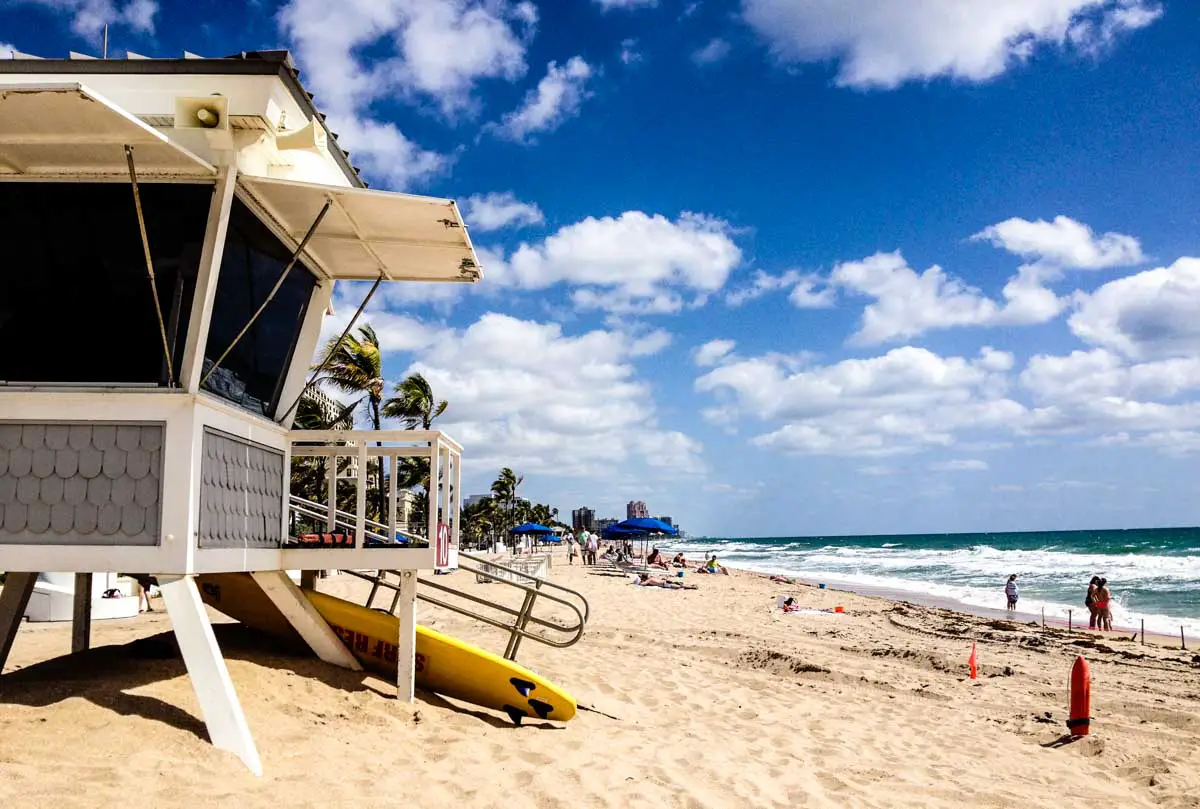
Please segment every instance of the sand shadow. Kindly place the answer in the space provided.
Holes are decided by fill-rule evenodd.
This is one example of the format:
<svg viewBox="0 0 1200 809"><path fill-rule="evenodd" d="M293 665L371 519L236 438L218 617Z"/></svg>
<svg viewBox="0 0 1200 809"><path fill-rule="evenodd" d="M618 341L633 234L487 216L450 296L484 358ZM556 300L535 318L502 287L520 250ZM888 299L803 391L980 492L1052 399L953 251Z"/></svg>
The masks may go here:
<svg viewBox="0 0 1200 809"><path fill-rule="evenodd" d="M0 705L11 704L43 709L76 696L121 716L137 716L190 733L205 741L210 741L204 720L184 709L153 696L128 692L188 674L172 630L122 644L96 647L84 652L59 656L0 676ZM387 681L369 671L350 671L321 661L302 643L255 631L239 623L213 624L214 633L226 660L241 660L274 669L289 670L298 676L318 680L333 688L350 692L369 691L385 699L396 699L395 691L382 689L374 683ZM476 718L496 728L513 728L513 722L482 709L472 709L419 689L416 695L422 702ZM522 726L557 730L557 724L525 721Z"/></svg>
<svg viewBox="0 0 1200 809"><path fill-rule="evenodd" d="M1040 744L1041 748L1052 749L1058 749L1067 746L1086 737L1081 736L1077 736L1067 733L1052 741Z"/></svg>

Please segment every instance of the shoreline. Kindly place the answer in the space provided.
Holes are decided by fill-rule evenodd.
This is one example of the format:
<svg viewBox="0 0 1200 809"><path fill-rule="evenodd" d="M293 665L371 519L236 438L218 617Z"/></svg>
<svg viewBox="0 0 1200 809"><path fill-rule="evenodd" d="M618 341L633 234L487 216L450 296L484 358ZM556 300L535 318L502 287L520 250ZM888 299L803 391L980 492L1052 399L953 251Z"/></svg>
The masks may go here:
<svg viewBox="0 0 1200 809"><path fill-rule="evenodd" d="M824 582L824 588L817 582L804 577L788 576L796 583L808 587L835 592L843 592L862 597L877 599L893 604L912 604L946 610L977 618L1011 621L1018 624L1043 626L1043 617L1039 614L1018 610L1012 613L1004 609L986 608L949 598L917 593L901 589L862 585L849 586L846 582ZM1057 618L1044 617L1044 627L1068 630L1072 632L1087 633L1092 637L1126 640L1130 635L1141 636L1141 629L1136 627L1117 626L1111 631L1091 629L1086 625ZM1148 643L1152 642L1158 645L1168 645L1173 641L1178 648L1180 636L1146 629L1145 636ZM771 576L782 575L744 568L731 568L741 572L770 580ZM1184 633L1184 637L1200 650L1200 637Z"/></svg>

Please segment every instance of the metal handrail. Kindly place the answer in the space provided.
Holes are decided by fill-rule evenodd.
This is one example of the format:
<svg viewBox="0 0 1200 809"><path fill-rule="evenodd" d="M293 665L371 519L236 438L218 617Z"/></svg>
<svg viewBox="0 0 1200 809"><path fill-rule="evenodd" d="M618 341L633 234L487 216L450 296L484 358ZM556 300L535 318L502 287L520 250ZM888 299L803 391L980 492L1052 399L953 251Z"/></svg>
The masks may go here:
<svg viewBox="0 0 1200 809"><path fill-rule="evenodd" d="M509 616L511 620L503 620L463 605L452 603L418 588L417 597L423 601L506 631L509 635L504 657L515 661L522 639L527 638L555 648L568 648L581 639L590 615L590 606L586 598L577 591L517 569L466 552L458 551L458 567L480 577L516 588L524 593L523 603L518 609L426 579L417 578L418 585L463 599ZM370 609L381 587L391 590L395 593L389 612L394 614L399 603L400 586L385 579L390 572L400 576L399 571L380 569L374 575L354 570L342 571L373 584L365 605ZM539 597L559 604L574 612L576 620L566 624L536 616L532 611ZM289 504L293 511L327 522L327 507L292 495ZM532 625L566 637L557 638L528 629ZM389 541L382 535L366 532L365 536L384 541ZM523 581L517 581L497 575L498 571L518 577ZM335 525L344 525L347 521L338 519L340 512L335 511ZM560 591L565 597L548 591Z"/></svg>
<svg viewBox="0 0 1200 809"><path fill-rule="evenodd" d="M290 495L290 509L294 511L327 523L327 507L321 504L310 501L295 495ZM340 510L335 510L335 526L354 532L354 515ZM367 530L364 536L391 544L396 544L396 540L389 537L385 534ZM397 533L402 535L411 541L426 544L428 541L426 537L397 529ZM365 520L368 527L375 527L386 530L386 526L373 520Z"/></svg>

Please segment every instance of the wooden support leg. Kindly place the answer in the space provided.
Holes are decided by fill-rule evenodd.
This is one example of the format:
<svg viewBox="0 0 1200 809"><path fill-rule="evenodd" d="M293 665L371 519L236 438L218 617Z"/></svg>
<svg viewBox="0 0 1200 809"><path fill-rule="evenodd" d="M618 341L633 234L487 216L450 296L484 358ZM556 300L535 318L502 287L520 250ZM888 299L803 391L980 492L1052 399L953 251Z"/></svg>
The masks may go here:
<svg viewBox="0 0 1200 809"><path fill-rule="evenodd" d="M399 636L397 646L397 695L399 699L411 703L414 699L414 691L416 667L416 611L417 573L413 570L402 570L400 574L400 594L399 603L395 613L399 620Z"/></svg>
<svg viewBox="0 0 1200 809"><path fill-rule="evenodd" d="M255 571L250 574L265 593L321 660L354 671L361 671L361 665L287 574L282 571Z"/></svg>
<svg viewBox="0 0 1200 809"><path fill-rule="evenodd" d="M72 626L72 653L82 652L90 648L90 635L92 611L92 591L93 573L75 573L74 582L73 619Z"/></svg>
<svg viewBox="0 0 1200 809"><path fill-rule="evenodd" d="M38 574L32 573L8 572L4 586L0 591L0 672L2 672L34 588Z"/></svg>
<svg viewBox="0 0 1200 809"><path fill-rule="evenodd" d="M315 570L301 570L301 587L305 589L316 590L317 571Z"/></svg>
<svg viewBox="0 0 1200 809"><path fill-rule="evenodd" d="M258 753L193 577L189 576L174 578L158 576L159 587L170 618L212 742L216 747L232 752L257 776L263 773Z"/></svg>

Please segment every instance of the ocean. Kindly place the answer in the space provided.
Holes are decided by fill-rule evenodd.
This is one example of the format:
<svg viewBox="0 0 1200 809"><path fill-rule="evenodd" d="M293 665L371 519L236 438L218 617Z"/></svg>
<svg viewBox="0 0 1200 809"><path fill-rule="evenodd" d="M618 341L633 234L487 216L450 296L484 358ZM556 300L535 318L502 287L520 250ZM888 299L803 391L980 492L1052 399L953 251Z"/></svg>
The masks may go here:
<svg viewBox="0 0 1200 809"><path fill-rule="evenodd" d="M767 573L779 573L843 589L890 593L959 604L968 608L1004 609L1003 587L1009 574L1018 573L1021 612L1038 615L1044 607L1047 618L1066 620L1071 609L1077 622L1089 614L1083 604L1088 582L1094 574L1107 578L1114 596L1113 617L1115 627L1137 628L1144 618L1147 631L1178 635L1181 625L1188 637L1200 637L1200 528L1146 529L960 534L925 534L880 536L744 538L686 538L662 545L700 559L704 552L716 552L722 564Z"/></svg>

